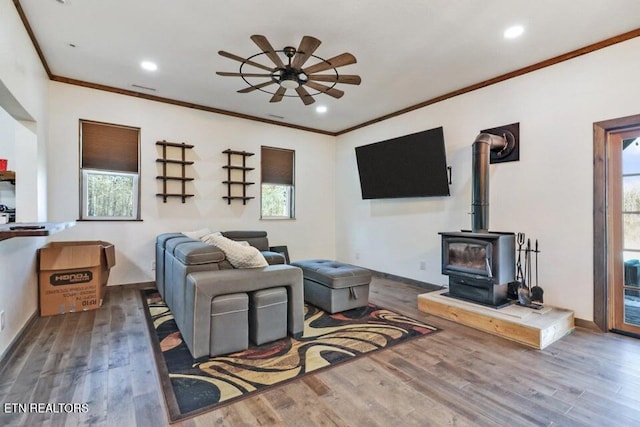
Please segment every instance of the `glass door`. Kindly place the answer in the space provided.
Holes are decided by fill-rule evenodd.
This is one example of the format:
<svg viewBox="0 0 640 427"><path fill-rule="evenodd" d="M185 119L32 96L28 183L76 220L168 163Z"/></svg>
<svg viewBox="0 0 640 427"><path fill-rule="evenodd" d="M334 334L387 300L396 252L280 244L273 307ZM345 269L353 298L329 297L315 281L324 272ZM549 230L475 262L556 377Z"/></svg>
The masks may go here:
<svg viewBox="0 0 640 427"><path fill-rule="evenodd" d="M613 304L613 329L640 335L640 128L613 135L611 147L613 152L610 163L613 181L611 190L613 201L610 212L614 225L612 242L614 255L614 269L618 271L613 274L612 300Z"/></svg>

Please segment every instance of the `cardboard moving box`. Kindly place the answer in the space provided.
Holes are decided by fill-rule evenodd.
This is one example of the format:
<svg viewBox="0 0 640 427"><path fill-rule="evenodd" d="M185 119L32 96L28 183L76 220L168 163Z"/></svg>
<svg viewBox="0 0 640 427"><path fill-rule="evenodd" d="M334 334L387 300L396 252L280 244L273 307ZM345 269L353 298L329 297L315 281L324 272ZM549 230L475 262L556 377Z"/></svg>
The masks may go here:
<svg viewBox="0 0 640 427"><path fill-rule="evenodd" d="M96 309L102 305L110 270L115 264L115 248L111 243L103 241L68 241L66 242L52 242L39 249L39 287L40 315L45 316Z"/></svg>

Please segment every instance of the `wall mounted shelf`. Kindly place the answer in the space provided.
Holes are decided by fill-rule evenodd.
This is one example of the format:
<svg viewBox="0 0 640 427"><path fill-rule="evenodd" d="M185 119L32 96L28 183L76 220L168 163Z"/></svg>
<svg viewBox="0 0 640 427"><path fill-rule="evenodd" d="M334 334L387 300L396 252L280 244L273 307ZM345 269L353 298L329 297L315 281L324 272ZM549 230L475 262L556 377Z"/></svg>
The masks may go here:
<svg viewBox="0 0 640 427"><path fill-rule="evenodd" d="M7 181L15 185L15 172L6 170L7 171L0 171L0 181Z"/></svg>
<svg viewBox="0 0 640 427"><path fill-rule="evenodd" d="M227 165L221 166L227 170L227 180L221 182L227 186L227 195L222 198L228 201L226 202L230 205L232 200L242 200L244 205L249 200L253 199L256 197L247 196L247 187L256 183L247 181L247 172L254 170L256 169L252 167L247 167L246 162L246 158L254 155L254 153L243 151L239 151L228 149L222 152L223 154L227 154ZM241 196L232 195L232 186L241 186L242 192ZM240 171L242 174L242 179L232 179L232 171ZM242 161L242 165L233 164L234 157L232 156L241 157Z"/></svg>
<svg viewBox="0 0 640 427"><path fill-rule="evenodd" d="M162 192L155 195L158 197L162 197L165 204L168 198L181 198L183 204L190 197L194 197L194 194L188 194L186 191L186 183L195 179L186 175L186 167L194 164L194 162L186 160L186 150L193 148L195 146L184 143L175 143L164 141L157 141L156 145L162 147L162 158L156 159L156 162L162 165L162 174L155 177L162 182ZM180 159L168 158L167 148L176 148L180 150ZM168 175L167 169L167 165L180 165L180 175ZM170 192L168 188L171 181L175 181L179 183L181 192Z"/></svg>

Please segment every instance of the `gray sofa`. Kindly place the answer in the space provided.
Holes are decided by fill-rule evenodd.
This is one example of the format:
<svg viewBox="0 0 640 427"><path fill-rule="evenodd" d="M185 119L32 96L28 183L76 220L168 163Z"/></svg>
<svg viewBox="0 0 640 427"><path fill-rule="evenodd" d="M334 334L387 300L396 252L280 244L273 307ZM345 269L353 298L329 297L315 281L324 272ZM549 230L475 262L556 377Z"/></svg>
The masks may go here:
<svg viewBox="0 0 640 427"><path fill-rule="evenodd" d="M226 259L224 252L214 246L186 236L181 233L167 233L159 235L156 240L156 283L158 290L169 307L188 347L195 359L217 353L211 343L220 342L220 337L212 337L211 319L213 299L219 296L240 293L250 293L261 289L285 287L287 291L287 327L289 335L298 336L302 334L304 327L303 275L299 268L285 264L284 255L270 251L266 231L229 231L221 233L230 239L247 242L261 251L270 265L266 267L245 269L235 269Z"/></svg>

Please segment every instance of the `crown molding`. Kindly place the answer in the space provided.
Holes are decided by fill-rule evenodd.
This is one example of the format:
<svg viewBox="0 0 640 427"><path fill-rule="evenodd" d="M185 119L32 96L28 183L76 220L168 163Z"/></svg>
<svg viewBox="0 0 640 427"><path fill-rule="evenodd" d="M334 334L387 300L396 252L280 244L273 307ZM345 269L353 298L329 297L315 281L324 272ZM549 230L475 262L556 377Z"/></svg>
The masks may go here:
<svg viewBox="0 0 640 427"><path fill-rule="evenodd" d="M633 30L569 52L501 75L430 99L414 105L362 123L352 127L336 132L336 135L341 135L376 123L410 112L445 100L523 75L529 73L566 61L640 36L640 28Z"/></svg>

